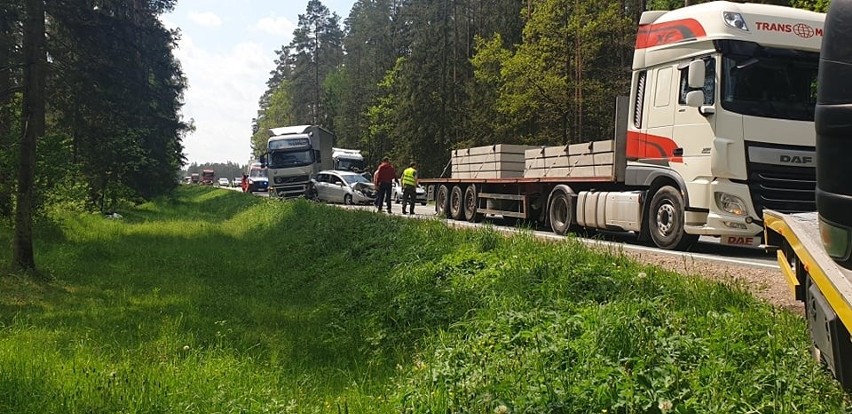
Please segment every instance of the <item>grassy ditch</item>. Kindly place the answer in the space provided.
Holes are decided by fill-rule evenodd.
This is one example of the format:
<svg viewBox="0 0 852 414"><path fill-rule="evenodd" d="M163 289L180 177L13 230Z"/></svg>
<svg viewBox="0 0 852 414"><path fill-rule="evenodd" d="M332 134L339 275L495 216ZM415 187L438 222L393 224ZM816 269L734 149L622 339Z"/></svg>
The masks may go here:
<svg viewBox="0 0 852 414"><path fill-rule="evenodd" d="M301 202L281 203L218 189L183 186L173 197L124 211L119 221L95 215L68 215L38 226L37 262L54 281L36 284L14 275L0 276L0 413L111 412L474 413L636 413L843 412L852 409L847 397L825 371L810 360L803 319L757 302L743 290L636 264L617 254L593 252L576 242L540 243L527 234L506 238L493 231L451 231L438 222L422 222ZM9 229L0 227L0 244L9 245ZM9 253L0 254L0 267L8 269Z"/></svg>

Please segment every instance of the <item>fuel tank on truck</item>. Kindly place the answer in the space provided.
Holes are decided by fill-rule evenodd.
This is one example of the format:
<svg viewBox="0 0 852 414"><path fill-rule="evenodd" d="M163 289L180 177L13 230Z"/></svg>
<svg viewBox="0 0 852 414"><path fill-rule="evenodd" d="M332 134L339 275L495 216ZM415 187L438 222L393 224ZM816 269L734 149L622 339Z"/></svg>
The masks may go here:
<svg viewBox="0 0 852 414"><path fill-rule="evenodd" d="M852 200L852 22L852 0L833 0L830 6L825 21L824 35L819 63L817 98L815 117L816 139L816 202L820 220L820 232L823 244L828 254L843 267L852 268Z"/></svg>

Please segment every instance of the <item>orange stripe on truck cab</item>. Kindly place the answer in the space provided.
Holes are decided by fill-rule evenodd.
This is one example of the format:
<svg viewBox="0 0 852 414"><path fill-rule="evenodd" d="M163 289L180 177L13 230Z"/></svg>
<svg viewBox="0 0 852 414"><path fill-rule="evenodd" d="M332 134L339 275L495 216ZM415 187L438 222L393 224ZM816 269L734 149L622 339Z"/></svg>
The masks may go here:
<svg viewBox="0 0 852 414"><path fill-rule="evenodd" d="M635 48L640 49L663 45L706 36L706 32L698 21L694 19L684 19L668 22L639 26L637 34Z"/></svg>
<svg viewBox="0 0 852 414"><path fill-rule="evenodd" d="M626 157L630 160L657 159L665 159L671 162L682 164L683 160L681 156L674 156L674 150L679 146L670 138L645 133L636 131L627 131Z"/></svg>

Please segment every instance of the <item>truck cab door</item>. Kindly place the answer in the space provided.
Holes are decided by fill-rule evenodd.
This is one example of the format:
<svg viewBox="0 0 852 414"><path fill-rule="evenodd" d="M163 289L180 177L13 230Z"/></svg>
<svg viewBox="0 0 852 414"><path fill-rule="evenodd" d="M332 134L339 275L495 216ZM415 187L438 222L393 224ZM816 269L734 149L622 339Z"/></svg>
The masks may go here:
<svg viewBox="0 0 852 414"><path fill-rule="evenodd" d="M649 70L649 93L645 100L647 111L647 121L642 135L638 161L644 163L664 166L668 166L673 153L674 144L672 140L676 94L673 86L675 69L674 65L668 65Z"/></svg>
<svg viewBox="0 0 852 414"><path fill-rule="evenodd" d="M716 100L716 59L712 57L704 58L704 87L699 89L689 87L688 82L690 60L678 66L678 73L674 80L677 92L676 108L672 133L675 153L670 166L679 173L686 183L690 207L701 208L709 208L710 198L710 183L713 179L710 175L711 149L715 135L715 111L707 108L714 108ZM686 98L687 92L701 90L705 98L701 107L689 106Z"/></svg>

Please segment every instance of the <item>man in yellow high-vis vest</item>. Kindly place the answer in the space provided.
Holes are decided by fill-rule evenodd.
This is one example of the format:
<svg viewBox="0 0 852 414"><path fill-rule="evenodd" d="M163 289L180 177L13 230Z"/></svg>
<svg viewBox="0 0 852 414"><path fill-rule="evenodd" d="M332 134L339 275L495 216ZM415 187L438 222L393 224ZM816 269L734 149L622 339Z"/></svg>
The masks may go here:
<svg viewBox="0 0 852 414"><path fill-rule="evenodd" d="M418 180L417 179L416 162L411 162L408 168L405 169L402 174L401 181L403 191L402 198L402 214L414 214L414 208L416 200L416 192ZM406 212L406 205L410 206L409 212Z"/></svg>

